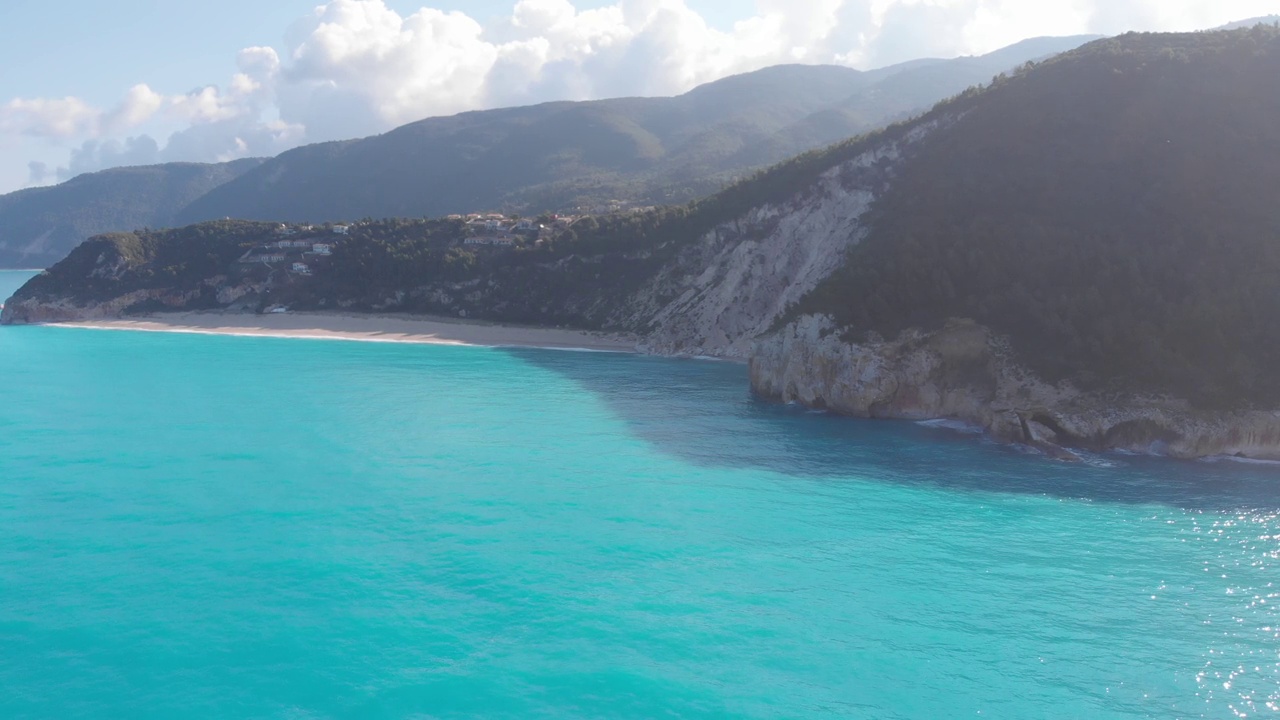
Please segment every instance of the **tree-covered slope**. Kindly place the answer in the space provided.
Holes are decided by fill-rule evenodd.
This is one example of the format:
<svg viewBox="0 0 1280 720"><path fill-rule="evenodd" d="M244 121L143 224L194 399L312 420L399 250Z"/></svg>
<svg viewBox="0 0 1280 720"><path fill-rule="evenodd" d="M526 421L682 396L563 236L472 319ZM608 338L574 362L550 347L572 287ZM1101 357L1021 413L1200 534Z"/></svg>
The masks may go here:
<svg viewBox="0 0 1280 720"><path fill-rule="evenodd" d="M1010 337L1020 357L1048 379L1072 379L1080 385L1169 392L1207 404L1280 403L1280 326L1273 318L1280 296L1280 28L1263 26L1245 30L1179 35L1129 35L1098 42L1050 60L953 104L963 118L932 136L896 172L865 222L868 233L841 268L799 305L795 312L831 313L854 339L871 332L890 337L909 327L936 329L953 317L969 318Z"/></svg>
<svg viewBox="0 0 1280 720"><path fill-rule="evenodd" d="M113 299L140 291L159 289L177 289L193 307L215 307L216 288L206 280L226 275L245 250L280 239L275 232L277 224L224 219L181 228L108 233L94 236L78 246L66 257L25 284L16 296L39 296L59 299L74 304Z"/></svg>
<svg viewBox="0 0 1280 720"><path fill-rule="evenodd" d="M1032 40L981 58L915 62L866 73L835 66L778 66L710 83L675 98L629 98L578 103L553 103L427 119L372 138L302 147L286 153L193 203L177 219L190 223L227 216L298 221L316 221L395 216L416 217L490 209L509 209L526 213L608 203L615 199L640 204L682 203L712 193L750 171L866 131L915 111L1030 59L1079 46L1087 37Z"/></svg>
<svg viewBox="0 0 1280 720"><path fill-rule="evenodd" d="M215 187L235 178L262 162L258 159L247 159L221 164L176 163L154 166L120 168L82 175L56 186L33 188L0 196L0 267L43 267L53 264L86 238L100 233L173 225L177 211Z"/></svg>

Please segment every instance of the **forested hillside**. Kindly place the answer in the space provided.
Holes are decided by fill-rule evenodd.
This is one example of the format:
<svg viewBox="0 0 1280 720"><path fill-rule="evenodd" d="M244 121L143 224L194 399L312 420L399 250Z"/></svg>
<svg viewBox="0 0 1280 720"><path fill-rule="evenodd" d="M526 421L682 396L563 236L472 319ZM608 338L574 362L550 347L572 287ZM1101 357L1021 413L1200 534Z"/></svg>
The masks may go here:
<svg viewBox="0 0 1280 720"><path fill-rule="evenodd" d="M864 73L836 66L778 66L710 83L676 98L629 98L578 103L561 103L469 113L420 121L373 138L303 147L289 152L200 199L178 217L186 223L228 216L306 222L374 217L418 217L496 208L528 213L623 202L642 205L683 203L713 193L754 169L854 136L922 109L1023 62L1079 46L1089 37L1028 40L985 57L918 61Z"/></svg>
<svg viewBox="0 0 1280 720"><path fill-rule="evenodd" d="M1087 386L1176 391L1203 403L1280 402L1280 326L1272 317L1280 301L1280 28L1265 26L1237 31L1180 35L1128 35L1096 43L1025 70L963 103L964 119L930 139L910 162L903 163L867 221L869 234L844 265L795 311L830 312L858 339L870 331L890 337L909 327L937 328L950 317L968 317L1011 337L1020 356L1048 379L1069 378Z"/></svg>

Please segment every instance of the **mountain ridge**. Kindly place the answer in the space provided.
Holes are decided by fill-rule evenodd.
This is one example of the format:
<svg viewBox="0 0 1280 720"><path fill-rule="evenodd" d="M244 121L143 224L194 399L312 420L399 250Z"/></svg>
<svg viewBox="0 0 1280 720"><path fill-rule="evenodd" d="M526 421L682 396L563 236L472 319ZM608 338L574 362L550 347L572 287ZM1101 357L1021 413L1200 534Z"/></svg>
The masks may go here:
<svg viewBox="0 0 1280 720"><path fill-rule="evenodd" d="M470 112L415 122L372 137L306 145L249 166L227 165L218 181L175 199L154 184L127 192L129 171L123 168L81 176L63 184L0 196L0 248L0 267L52 263L90 235L232 217L315 222L399 215L418 216L504 209L526 213L610 204L679 204L710 194L754 170L802 152L819 148L907 115L1034 57L1073 47L1088 37L1031 39L988 55L947 60L924 59L864 72L841 66L781 65L713 81L674 98L619 98L583 103L557 101L531 106ZM122 207L148 205L147 212L110 212L112 202ZM77 189L97 183L97 196ZM241 168L255 173L244 184Z"/></svg>
<svg viewBox="0 0 1280 720"><path fill-rule="evenodd" d="M177 211L211 189L261 164L263 159L250 158L218 164L184 163L116 168L82 175L55 186L29 188L0 196L0 267L46 266L64 257L69 250L88 236L106 232L147 227L161 227L174 224Z"/></svg>
<svg viewBox="0 0 1280 720"><path fill-rule="evenodd" d="M432 216L476 210L509 210L526 213L608 204L618 197L637 204L679 204L713 192L751 170L853 136L900 118L1027 61L1082 44L1095 36L1031 39L984 56L906 63L866 73L838 66L783 65L718 80L671 98L623 98L573 103L551 103L422 120L349 145L294 149L253 172L208 194L178 216L187 223L227 216L309 222L365 217ZM457 145L456 152L426 151L427 144L396 141L416 134ZM368 194L385 175L398 179L377 199ZM380 159L376 165L354 162L351 155L363 147L364 155ZM501 136L499 143L485 148L477 136ZM754 96L744 103L743 90Z"/></svg>

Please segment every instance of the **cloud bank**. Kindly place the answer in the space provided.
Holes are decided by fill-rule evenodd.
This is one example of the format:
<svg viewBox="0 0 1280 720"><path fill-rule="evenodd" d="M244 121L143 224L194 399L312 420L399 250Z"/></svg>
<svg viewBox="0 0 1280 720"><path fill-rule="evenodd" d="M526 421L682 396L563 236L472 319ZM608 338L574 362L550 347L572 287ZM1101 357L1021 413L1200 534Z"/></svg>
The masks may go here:
<svg viewBox="0 0 1280 720"><path fill-rule="evenodd" d="M1027 37L1141 30L1182 30L1208 27L1274 10L1274 0L1066 0L1049 4L1038 0L757 0L755 13L722 30L711 26L681 0L622 0L602 8L579 11L569 0L518 0L508 15L486 26L464 13L425 8L403 16L379 0L329 0L287 30L281 49L254 46L238 52L237 73L221 85L208 84L181 95L162 95L143 83L127 89L116 106L102 109L77 98L14 98L0 104L0 137L36 138L65 147L65 165L23 160L31 183L43 183L106 167L173 161L223 161L247 156L276 154L299 144L374 134L428 116L552 100L579 100L628 95L671 95L728 75L786 62L833 63L868 69L920 57L986 53Z"/></svg>

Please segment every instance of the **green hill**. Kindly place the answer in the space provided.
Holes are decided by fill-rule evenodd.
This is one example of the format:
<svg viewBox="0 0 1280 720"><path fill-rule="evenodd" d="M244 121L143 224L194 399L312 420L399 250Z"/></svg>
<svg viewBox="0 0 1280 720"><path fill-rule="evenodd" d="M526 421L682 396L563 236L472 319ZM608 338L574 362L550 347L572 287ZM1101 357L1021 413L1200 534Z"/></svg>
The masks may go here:
<svg viewBox="0 0 1280 720"><path fill-rule="evenodd" d="M854 338L873 331L890 337L910 327L937 328L951 317L967 317L1011 337L1020 357L1047 379L1070 379L1087 386L1172 391L1208 403L1280 403L1280 328L1269 315L1280 303L1280 99L1280 29L1264 26L1246 30L1182 35L1128 35L1095 43L1036 66L956 104L968 112L961 121L931 137L897 174L867 220L867 236L838 271L802 303L796 311L832 313Z"/></svg>
<svg viewBox="0 0 1280 720"><path fill-rule="evenodd" d="M0 196L0 267L45 267L64 257L70 249L89 236L105 232L124 231L145 227L162 227L174 224L177 211L215 187L235 178L260 164L261 159L247 159L221 164L174 163L165 165L120 168L82 175L56 186L33 188Z"/></svg>
<svg viewBox="0 0 1280 720"><path fill-rule="evenodd" d="M778 66L710 83L675 98L629 98L578 103L556 103L427 119L372 138L302 147L286 153L198 200L178 216L183 223L227 216L312 222L366 217L429 216L488 209L505 209L525 213L609 204L613 199L641 205L683 203L716 191L754 169L868 131L1030 60L1081 45L1087 37L1032 40L980 58L913 62L866 73L835 66Z"/></svg>

